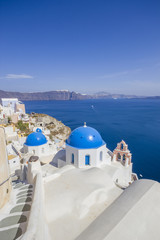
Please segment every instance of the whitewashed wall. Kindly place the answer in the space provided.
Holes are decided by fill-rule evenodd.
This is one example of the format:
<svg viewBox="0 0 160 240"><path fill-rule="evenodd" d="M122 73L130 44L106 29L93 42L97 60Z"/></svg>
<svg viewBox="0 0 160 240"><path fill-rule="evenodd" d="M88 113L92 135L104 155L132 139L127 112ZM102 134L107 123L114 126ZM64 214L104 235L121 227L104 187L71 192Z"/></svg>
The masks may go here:
<svg viewBox="0 0 160 240"><path fill-rule="evenodd" d="M41 173L38 173L38 171L35 177L34 194L32 203L30 215L28 223L27 230L24 235L23 234L22 240L43 240L48 239L46 240L51 240L46 222L45 223L45 218L44 199L44 193L42 177Z"/></svg>
<svg viewBox="0 0 160 240"><path fill-rule="evenodd" d="M121 188L125 187L129 186L129 185L132 181L132 164L131 164L128 166L127 167L122 165L123 164L119 163L119 167L118 167L116 172L115 173L113 177L113 180L117 185L123 187Z"/></svg>
<svg viewBox="0 0 160 240"><path fill-rule="evenodd" d="M14 158L9 160L9 165L11 174L14 173L16 169L20 169L21 168L20 164L20 160L19 156L17 156Z"/></svg>
<svg viewBox="0 0 160 240"><path fill-rule="evenodd" d="M98 167L104 164L110 164L111 160L111 158L107 153L106 145L104 145L98 148L94 149L80 149L72 147L68 145L66 145L66 164L72 164L72 154L74 154L74 166L79 168L83 168L86 167L85 162L85 156L88 155L90 156L90 166L94 167ZM102 152L102 161L100 158L100 152Z"/></svg>
<svg viewBox="0 0 160 240"><path fill-rule="evenodd" d="M25 153L29 153L40 157L43 156L48 155L49 153L49 147L47 142L46 144L45 144L38 146L30 146L24 145L24 147Z"/></svg>

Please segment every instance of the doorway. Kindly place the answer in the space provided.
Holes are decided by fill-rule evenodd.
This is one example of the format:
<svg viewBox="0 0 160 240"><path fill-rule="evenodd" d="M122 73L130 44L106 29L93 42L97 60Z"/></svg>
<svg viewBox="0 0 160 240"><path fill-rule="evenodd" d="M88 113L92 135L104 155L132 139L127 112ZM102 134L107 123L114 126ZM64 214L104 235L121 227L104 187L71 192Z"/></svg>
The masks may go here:
<svg viewBox="0 0 160 240"><path fill-rule="evenodd" d="M90 157L91 156L87 155L85 157L85 165L90 165Z"/></svg>

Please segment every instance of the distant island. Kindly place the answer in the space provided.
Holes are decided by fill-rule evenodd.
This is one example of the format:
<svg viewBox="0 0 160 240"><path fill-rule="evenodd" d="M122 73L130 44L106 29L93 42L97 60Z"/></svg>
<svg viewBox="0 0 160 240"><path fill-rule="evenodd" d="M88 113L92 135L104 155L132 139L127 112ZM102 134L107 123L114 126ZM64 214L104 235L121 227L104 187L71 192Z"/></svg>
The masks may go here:
<svg viewBox="0 0 160 240"><path fill-rule="evenodd" d="M160 99L160 96L152 96L154 97L144 96L129 95L121 94L113 94L103 91L105 92L99 92L92 94L86 94L78 93L73 91L63 90L59 90L43 92L21 93L23 92L12 92L0 90L0 98L17 98L22 101L32 101L51 100L77 100L96 99L127 99L140 98Z"/></svg>

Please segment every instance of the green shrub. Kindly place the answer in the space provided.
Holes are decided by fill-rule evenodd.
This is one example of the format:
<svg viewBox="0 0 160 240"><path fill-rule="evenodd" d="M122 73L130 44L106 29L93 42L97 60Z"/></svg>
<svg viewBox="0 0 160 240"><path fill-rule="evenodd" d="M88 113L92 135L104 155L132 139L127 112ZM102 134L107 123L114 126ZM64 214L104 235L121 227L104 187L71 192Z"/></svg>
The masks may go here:
<svg viewBox="0 0 160 240"><path fill-rule="evenodd" d="M16 125L17 128L21 131L26 133L30 132L29 127L29 123L23 123L22 119L21 121L20 119Z"/></svg>

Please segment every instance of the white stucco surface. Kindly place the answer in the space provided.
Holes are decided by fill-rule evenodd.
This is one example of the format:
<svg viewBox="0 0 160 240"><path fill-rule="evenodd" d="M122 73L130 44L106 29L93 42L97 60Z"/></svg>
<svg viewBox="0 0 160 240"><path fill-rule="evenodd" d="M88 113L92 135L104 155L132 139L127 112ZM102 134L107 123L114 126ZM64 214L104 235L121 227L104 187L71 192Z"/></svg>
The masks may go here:
<svg viewBox="0 0 160 240"><path fill-rule="evenodd" d="M45 207L46 217L48 224L50 233L53 239L57 240L66 239L74 239L107 207L120 195L123 191L114 184L112 178L116 170L116 168L109 166L102 168L94 168L78 169L71 165L61 168L55 178L50 178L51 180L46 182L44 185Z"/></svg>
<svg viewBox="0 0 160 240"><path fill-rule="evenodd" d="M15 156L15 157L9 160L10 173L12 174L16 172L15 171L21 168L20 161L20 160L19 156Z"/></svg>
<svg viewBox="0 0 160 240"><path fill-rule="evenodd" d="M72 153L74 156L74 166L78 167L79 168L84 168L86 167L85 162L85 156L88 155L90 159L90 163L89 165L93 167L98 167L104 164L110 164L111 162L111 158L108 153L107 153L109 149L107 149L105 143L104 145L99 147L100 148L90 149L81 149L72 147L68 145L66 145L66 163L68 164L72 164ZM100 153L102 153L102 159L100 159Z"/></svg>
<svg viewBox="0 0 160 240"><path fill-rule="evenodd" d="M94 239L99 240L136 240L152 240L150 239L159 240L160 238L160 230L159 226L160 212L160 183L150 180L140 180L136 181L122 193L120 197L115 200L91 225L81 234L79 236L76 240L85 240L83 239L92 240Z"/></svg>

